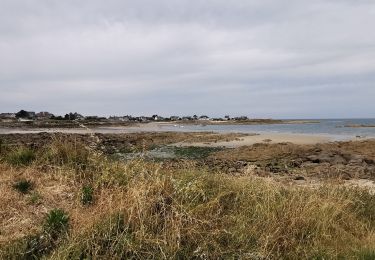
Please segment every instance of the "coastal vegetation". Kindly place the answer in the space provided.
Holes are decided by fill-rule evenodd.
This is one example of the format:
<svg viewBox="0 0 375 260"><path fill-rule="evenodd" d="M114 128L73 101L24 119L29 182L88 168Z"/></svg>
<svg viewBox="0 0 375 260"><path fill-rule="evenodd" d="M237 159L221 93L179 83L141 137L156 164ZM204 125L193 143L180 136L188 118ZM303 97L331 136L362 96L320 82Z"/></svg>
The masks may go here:
<svg viewBox="0 0 375 260"><path fill-rule="evenodd" d="M182 157L171 160L151 160L141 156L128 160L118 160L108 155L112 149L103 149L103 140L94 136L86 137L52 135L45 143L32 147L26 142L13 145L9 138L4 141L0 157L0 215L0 259L181 259L214 259L223 258L246 259L373 259L375 255L375 195L369 190L364 188L341 185L336 182L323 182L315 186L287 184L274 178L265 178L253 171L245 171L241 174L232 174L224 167L213 170L212 160L257 161L259 168L280 174L285 170L275 166L285 164L287 160L295 162L298 155L314 151L318 148L286 145L273 146L267 144L229 150L221 149L177 148ZM343 143L334 146L320 147L320 153L344 146L346 151L358 151L360 145ZM130 141L137 147L147 148L135 134ZM370 149L364 148L365 160L374 156ZM166 138L153 136L154 143L160 144ZM279 164L268 164L273 160L278 160ZM319 156L310 160L325 158Z"/></svg>

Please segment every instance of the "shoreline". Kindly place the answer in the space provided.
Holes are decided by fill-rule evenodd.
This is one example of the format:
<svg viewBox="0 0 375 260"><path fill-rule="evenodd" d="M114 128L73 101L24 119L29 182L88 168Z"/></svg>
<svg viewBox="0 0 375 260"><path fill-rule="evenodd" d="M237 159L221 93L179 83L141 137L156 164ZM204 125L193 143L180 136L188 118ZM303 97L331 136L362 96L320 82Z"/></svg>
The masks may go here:
<svg viewBox="0 0 375 260"><path fill-rule="evenodd" d="M0 128L0 135L11 134L26 134L49 133L82 134L90 134L94 133L103 134L124 134L141 133L164 132L183 132L187 133L202 132L210 132L220 134L240 133L249 135L238 140L227 142L224 141L215 143L194 143L193 146L213 146L236 147L250 145L257 143L279 143L288 142L296 144L311 144L324 143L338 141L358 141L372 139L375 137L371 136L364 136L360 137L353 135L326 134L288 133L280 133L261 131L248 132L234 131L226 131L204 130L194 131L196 130L187 129L182 125L164 122L152 122L154 123L127 125L129 126L104 126L81 128L58 128L54 127L50 128ZM185 146L187 144L180 144Z"/></svg>

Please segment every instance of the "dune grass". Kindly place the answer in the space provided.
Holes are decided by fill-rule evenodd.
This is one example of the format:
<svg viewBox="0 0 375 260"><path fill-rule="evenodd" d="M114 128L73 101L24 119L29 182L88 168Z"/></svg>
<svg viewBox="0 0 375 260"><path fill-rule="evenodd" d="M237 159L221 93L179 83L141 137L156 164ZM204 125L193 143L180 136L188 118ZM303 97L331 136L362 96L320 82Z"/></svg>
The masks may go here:
<svg viewBox="0 0 375 260"><path fill-rule="evenodd" d="M52 144L37 152L38 156L32 165L15 166L5 161L0 164L0 191L4 201L0 203L1 220L0 229L5 230L0 236L0 259L40 258L55 259L247 259L372 259L375 253L375 196L364 190L329 184L316 187L304 187L286 186L269 179L247 176L236 177L222 173L213 174L203 168L172 169L159 163L138 159L128 162L113 161L74 140L55 140ZM32 181L34 190L40 194L38 205L29 203L31 194L21 196L11 187L16 177ZM39 209L43 207L49 209L48 213Z"/></svg>
<svg viewBox="0 0 375 260"><path fill-rule="evenodd" d="M16 149L7 154L6 158L5 159L8 163L14 166L26 166L31 164L36 158L36 156L35 151L29 148L24 147L20 147Z"/></svg>

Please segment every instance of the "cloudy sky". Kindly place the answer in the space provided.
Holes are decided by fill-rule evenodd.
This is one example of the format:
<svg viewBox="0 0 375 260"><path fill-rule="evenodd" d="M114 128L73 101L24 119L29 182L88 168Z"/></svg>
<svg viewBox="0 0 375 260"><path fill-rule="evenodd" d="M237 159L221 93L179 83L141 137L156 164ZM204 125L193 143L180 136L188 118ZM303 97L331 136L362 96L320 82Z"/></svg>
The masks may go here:
<svg viewBox="0 0 375 260"><path fill-rule="evenodd" d="M105 115L122 114L145 115L154 114L169 115L208 114L212 116L233 115L247 115L251 117L302 118L375 117L375 0L157 0L63 0L0 0L0 112L16 111L22 109L39 111L46 110L59 114L75 111L88 115L96 114Z"/></svg>

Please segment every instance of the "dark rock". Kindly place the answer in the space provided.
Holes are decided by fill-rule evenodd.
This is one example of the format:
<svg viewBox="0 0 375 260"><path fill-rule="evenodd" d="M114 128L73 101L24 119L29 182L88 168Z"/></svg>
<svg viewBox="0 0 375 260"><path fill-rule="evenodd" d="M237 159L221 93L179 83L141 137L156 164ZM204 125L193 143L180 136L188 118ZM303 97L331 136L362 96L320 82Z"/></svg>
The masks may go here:
<svg viewBox="0 0 375 260"><path fill-rule="evenodd" d="M372 159L365 158L364 161L366 164L370 165L374 165L375 163L375 161Z"/></svg>
<svg viewBox="0 0 375 260"><path fill-rule="evenodd" d="M302 176L297 176L293 179L296 180L304 180L306 179Z"/></svg>
<svg viewBox="0 0 375 260"><path fill-rule="evenodd" d="M365 161L365 157L361 155L354 155L350 158L352 159L348 162L351 164L355 164L358 165L363 163Z"/></svg>
<svg viewBox="0 0 375 260"><path fill-rule="evenodd" d="M330 163L333 164L347 164L347 160L342 156L340 155L336 155L331 159Z"/></svg>
<svg viewBox="0 0 375 260"><path fill-rule="evenodd" d="M307 156L307 160L314 163L329 163L333 165L336 164L347 164L347 161L345 157L339 154L331 153L333 154L324 153L320 153L322 154Z"/></svg>

